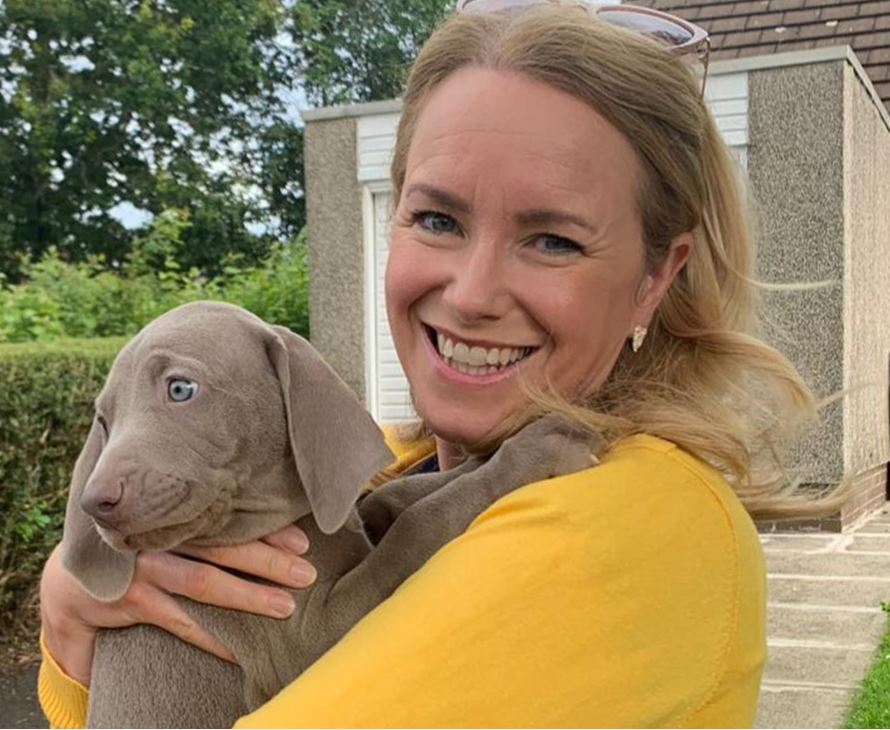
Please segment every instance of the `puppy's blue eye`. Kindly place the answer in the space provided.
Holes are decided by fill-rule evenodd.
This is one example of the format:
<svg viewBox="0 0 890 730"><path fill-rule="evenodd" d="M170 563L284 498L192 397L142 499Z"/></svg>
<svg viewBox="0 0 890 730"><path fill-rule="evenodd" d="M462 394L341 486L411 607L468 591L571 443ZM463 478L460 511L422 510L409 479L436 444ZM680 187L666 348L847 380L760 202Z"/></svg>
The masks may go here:
<svg viewBox="0 0 890 730"><path fill-rule="evenodd" d="M182 402L191 399L197 391L197 384L192 381L185 379L171 379L168 383L168 394L171 400L175 402Z"/></svg>

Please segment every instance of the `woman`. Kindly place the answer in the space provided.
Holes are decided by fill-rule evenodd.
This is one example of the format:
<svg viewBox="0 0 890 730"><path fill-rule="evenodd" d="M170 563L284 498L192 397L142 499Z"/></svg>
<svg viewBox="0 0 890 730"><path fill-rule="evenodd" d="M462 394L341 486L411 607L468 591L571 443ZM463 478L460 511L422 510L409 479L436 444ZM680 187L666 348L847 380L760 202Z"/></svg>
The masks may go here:
<svg viewBox="0 0 890 730"><path fill-rule="evenodd" d="M563 411L604 434L610 446L600 465L568 477L532 484L499 501L279 696L239 723L243 727L292 725L751 726L765 655L765 571L751 518L813 513L835 505L806 503L788 495L779 463L768 460L789 425L811 414L811 395L785 359L749 334L754 325L749 275L752 251L734 166L701 97L701 82L674 50L572 8L547 5L513 13L485 12L455 14L426 44L409 77L392 169L395 207L386 285L388 313L396 347L429 439L393 444L401 456L395 470L453 467L466 451L494 446L535 407ZM135 584L119 603L99 605L80 590L51 557L42 583L45 653L40 696L54 724L82 722L90 664L95 628L151 621L222 657L228 652L187 620L170 593L269 615L286 615L293 609L286 592L243 582L214 568L169 555L140 555ZM290 528L256 544L194 554L298 588L312 581L302 536Z"/></svg>

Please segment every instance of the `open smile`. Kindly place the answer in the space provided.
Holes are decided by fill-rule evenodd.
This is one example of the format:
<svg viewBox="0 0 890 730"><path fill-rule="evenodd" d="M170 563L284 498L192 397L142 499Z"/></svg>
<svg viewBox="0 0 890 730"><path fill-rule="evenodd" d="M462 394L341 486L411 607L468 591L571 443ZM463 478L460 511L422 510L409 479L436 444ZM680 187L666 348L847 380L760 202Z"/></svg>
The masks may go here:
<svg viewBox="0 0 890 730"><path fill-rule="evenodd" d="M428 345L435 362L455 375L469 376L475 382L482 384L497 381L518 371L520 364L540 348L536 346L515 346L466 341L460 339L450 333L422 323ZM465 378L458 378L464 383Z"/></svg>

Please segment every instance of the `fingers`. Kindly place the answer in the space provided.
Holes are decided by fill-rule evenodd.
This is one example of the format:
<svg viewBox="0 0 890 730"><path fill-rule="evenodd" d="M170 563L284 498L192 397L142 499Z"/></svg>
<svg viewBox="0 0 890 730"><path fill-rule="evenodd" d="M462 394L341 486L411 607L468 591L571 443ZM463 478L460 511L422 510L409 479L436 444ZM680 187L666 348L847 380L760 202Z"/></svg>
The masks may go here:
<svg viewBox="0 0 890 730"><path fill-rule="evenodd" d="M263 538L263 542L286 551L292 552L296 555L303 555L308 551L309 545L308 537L302 530L294 525L289 525Z"/></svg>
<svg viewBox="0 0 890 730"><path fill-rule="evenodd" d="M306 560L296 556L291 552L261 541L255 541L234 546L202 547L179 547L177 552L241 571L286 587L303 588L313 583L316 577L316 572L313 566ZM292 534L279 537L283 540L293 540Z"/></svg>
<svg viewBox="0 0 890 730"><path fill-rule="evenodd" d="M144 576L144 582L156 587L167 593L182 595L198 602L279 618L286 618L293 613L295 606L294 598L285 591L275 587L259 584L239 578L212 565L185 559L169 553L143 553L137 561L137 572Z"/></svg>
<svg viewBox="0 0 890 730"><path fill-rule="evenodd" d="M168 631L182 640L194 645L228 662L237 663L235 656L216 638L205 630L191 618L187 612L169 595L160 590L145 591L145 598L139 602L143 606L144 620Z"/></svg>

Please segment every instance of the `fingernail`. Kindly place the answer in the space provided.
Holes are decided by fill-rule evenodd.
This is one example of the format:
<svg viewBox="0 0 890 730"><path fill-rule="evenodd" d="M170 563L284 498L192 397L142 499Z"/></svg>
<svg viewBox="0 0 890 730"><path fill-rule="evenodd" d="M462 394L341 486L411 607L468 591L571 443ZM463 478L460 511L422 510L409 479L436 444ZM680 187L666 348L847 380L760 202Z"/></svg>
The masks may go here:
<svg viewBox="0 0 890 730"><path fill-rule="evenodd" d="M309 547L308 538L298 535L292 535L287 538L286 543L289 549L297 554L301 555L308 551Z"/></svg>
<svg viewBox="0 0 890 730"><path fill-rule="evenodd" d="M239 664L237 659L234 654L233 654L223 647L223 654L222 658L227 661L234 664Z"/></svg>
<svg viewBox="0 0 890 730"><path fill-rule="evenodd" d="M269 604L273 613L280 617L285 618L291 615L295 609L295 603L293 598L286 594L279 594L271 597Z"/></svg>
<svg viewBox="0 0 890 730"><path fill-rule="evenodd" d="M290 572L293 579L302 585L307 586L314 582L317 576L316 570L310 565L303 563L296 563L291 568Z"/></svg>

